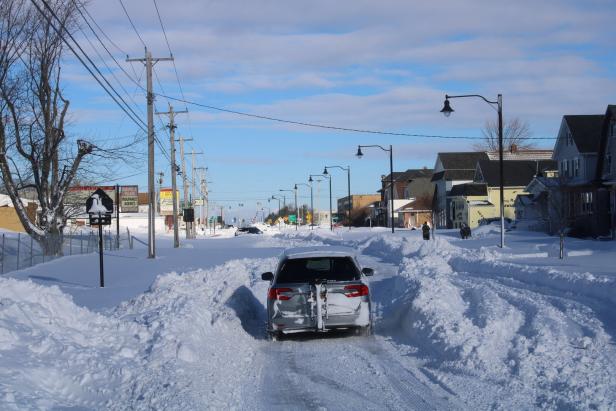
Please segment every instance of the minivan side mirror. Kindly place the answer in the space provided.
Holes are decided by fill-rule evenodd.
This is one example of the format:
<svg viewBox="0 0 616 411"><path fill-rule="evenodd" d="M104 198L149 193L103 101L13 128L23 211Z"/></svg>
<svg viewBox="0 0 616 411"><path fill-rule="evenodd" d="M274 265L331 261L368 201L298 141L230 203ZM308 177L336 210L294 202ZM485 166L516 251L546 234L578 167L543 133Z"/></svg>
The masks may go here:
<svg viewBox="0 0 616 411"><path fill-rule="evenodd" d="M261 275L261 279L265 281L272 281L274 277L274 276L272 272L266 272Z"/></svg>
<svg viewBox="0 0 616 411"><path fill-rule="evenodd" d="M374 272L374 269L365 267L367 268L365 268L362 269L362 274L366 276L373 276Z"/></svg>

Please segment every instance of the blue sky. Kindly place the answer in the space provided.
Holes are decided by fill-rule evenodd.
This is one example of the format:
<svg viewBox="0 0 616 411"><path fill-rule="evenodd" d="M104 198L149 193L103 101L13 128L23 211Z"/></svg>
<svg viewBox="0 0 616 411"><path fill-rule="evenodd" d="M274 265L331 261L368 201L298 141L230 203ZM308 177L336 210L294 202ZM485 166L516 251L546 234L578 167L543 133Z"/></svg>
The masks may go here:
<svg viewBox="0 0 616 411"><path fill-rule="evenodd" d="M607 104L616 102L616 59L612 41L616 36L616 10L612 1L448 1L432 2L395 0L379 2L366 0L293 2L283 1L188 1L166 2L157 1L186 98L203 104L286 119L346 127L423 134L479 136L485 121L495 119L496 113L481 100L452 100L456 112L447 120L439 113L445 94L479 93L493 100L499 92L504 95L504 116L527 120L535 137L555 137L563 114L602 114ZM189 115L179 115L177 133L193 139L186 150L204 151L198 166L207 166L211 201L233 207L227 212L251 217L257 204L278 191L306 181L310 173L321 173L325 165L352 166L352 193L374 193L379 187L379 175L388 173L387 153L369 150L361 161L353 157L358 144L394 145L394 170L433 166L438 151L471 150L474 142L336 132L269 122L188 106ZM72 133L106 145L138 131L74 58L67 56L64 69L66 95L72 100ZM143 57L143 47L117 0L91 0L86 7L108 36L131 57ZM164 57L169 55L152 0L123 1L140 34L154 56ZM156 65L155 91L181 97L172 63L162 61ZM145 160L117 167L117 176L137 175L117 181L146 188L147 165ZM105 60L141 112L145 114L145 97L109 59ZM114 57L145 86L142 64L124 62L124 54L106 42ZM76 37L114 85L115 81L81 32ZM334 198L346 195L346 175L334 170ZM157 152L156 171L165 171L165 186L169 184L168 160ZM169 144L161 122L156 120L159 139ZM158 97L156 110L167 111L167 100ZM537 146L551 148L553 141L539 141ZM145 142L134 147L146 153ZM96 43L84 24L85 34ZM300 193L307 204L308 192ZM174 108L185 109L179 102Z"/></svg>

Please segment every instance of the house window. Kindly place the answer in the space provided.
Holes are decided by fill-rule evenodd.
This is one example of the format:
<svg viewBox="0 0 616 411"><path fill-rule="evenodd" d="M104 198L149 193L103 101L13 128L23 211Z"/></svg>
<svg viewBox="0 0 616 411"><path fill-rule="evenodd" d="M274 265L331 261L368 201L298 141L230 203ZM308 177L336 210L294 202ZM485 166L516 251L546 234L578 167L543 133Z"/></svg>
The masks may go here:
<svg viewBox="0 0 616 411"><path fill-rule="evenodd" d="M610 153L606 154L606 166L605 171L606 169L606 174L611 174L612 170L612 157Z"/></svg>
<svg viewBox="0 0 616 411"><path fill-rule="evenodd" d="M585 192L581 194L581 210L583 214L591 214L593 210L593 193L591 192Z"/></svg>
<svg viewBox="0 0 616 411"><path fill-rule="evenodd" d="M612 137L616 137L616 121L612 121L611 124L611 135Z"/></svg>
<svg viewBox="0 0 616 411"><path fill-rule="evenodd" d="M572 134L570 131L567 131L566 140L566 144L569 145L573 145L573 141Z"/></svg>
<svg viewBox="0 0 616 411"><path fill-rule="evenodd" d="M579 158L575 158L573 161L573 175L576 177L580 176L579 175L579 168L580 162Z"/></svg>
<svg viewBox="0 0 616 411"><path fill-rule="evenodd" d="M561 174L565 177L567 176L568 172L568 160L562 160L561 163Z"/></svg>

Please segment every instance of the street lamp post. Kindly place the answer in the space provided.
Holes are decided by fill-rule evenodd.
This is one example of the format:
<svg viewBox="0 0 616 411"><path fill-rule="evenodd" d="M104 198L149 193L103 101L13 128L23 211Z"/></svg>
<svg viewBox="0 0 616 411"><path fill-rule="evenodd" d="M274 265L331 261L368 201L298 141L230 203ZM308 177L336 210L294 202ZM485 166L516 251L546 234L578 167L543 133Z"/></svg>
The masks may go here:
<svg viewBox="0 0 616 411"><path fill-rule="evenodd" d="M298 189L298 185L301 185L306 186L310 188L310 206L311 218L310 225L312 230L313 228L314 215L313 200L313 189L312 184L300 183L296 183L294 187L296 191Z"/></svg>
<svg viewBox="0 0 616 411"><path fill-rule="evenodd" d="M319 176L326 177L329 181L329 211L330 227L330 231L333 231L332 209L332 181L331 175L327 174L310 174L308 182L312 182L315 181L311 178L314 176Z"/></svg>
<svg viewBox="0 0 616 411"><path fill-rule="evenodd" d="M499 136L498 134L499 152L499 172L500 194L500 224L501 228L500 243L500 247L504 248L504 172L503 149L503 126L502 103L502 94L497 94L497 101L491 101L485 98L484 96L475 94L469 95L447 95L441 112L448 118L454 111L451 107L449 99L458 98L476 97L482 99L492 107L496 107L498 115L498 128Z"/></svg>
<svg viewBox="0 0 616 411"><path fill-rule="evenodd" d="M274 200L278 200L278 220L280 220L280 215L281 211L280 206L280 197L278 197L274 195L272 195L271 199ZM280 222L278 225L280 231Z"/></svg>
<svg viewBox="0 0 616 411"><path fill-rule="evenodd" d="M339 166L326 166L324 169L323 174L326 175L328 174L328 169L335 168L337 168L347 172L347 180L348 202L348 207L347 223L349 227L349 230L351 230L351 218L352 204L351 200L350 179L350 166L345 167Z"/></svg>
<svg viewBox="0 0 616 411"><path fill-rule="evenodd" d="M296 221L295 226L296 224L296 231L297 229L297 213L298 215L297 208L297 199L296 190L280 189L278 190L281 192L290 192L294 193L295 197L295 207ZM285 198L284 196L283 194L283 198Z"/></svg>
<svg viewBox="0 0 616 411"><path fill-rule="evenodd" d="M363 156L361 149L362 148L374 147L379 148L384 151L389 152L390 156L390 194L391 216L391 229L393 234L395 232L394 225L394 187L393 164L393 149L392 145L389 146L389 150L379 145L359 145L356 155L360 160Z"/></svg>

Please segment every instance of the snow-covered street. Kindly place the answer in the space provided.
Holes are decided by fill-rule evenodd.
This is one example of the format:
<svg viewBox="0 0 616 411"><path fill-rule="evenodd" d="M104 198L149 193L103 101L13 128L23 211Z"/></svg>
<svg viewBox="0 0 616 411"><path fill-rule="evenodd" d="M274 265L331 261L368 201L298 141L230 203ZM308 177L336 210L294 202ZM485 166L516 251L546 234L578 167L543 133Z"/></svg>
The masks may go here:
<svg viewBox="0 0 616 411"><path fill-rule="evenodd" d="M161 238L157 260L147 260L144 248L111 252L106 258L107 288L97 288L97 255L70 256L0 278L0 408L5 409L246 409L615 409L616 405L616 317L616 275L612 266L616 253L613 242L567 240L568 257L558 261L556 238L524 232L511 232L505 249L496 248L497 233L486 227L475 231L473 240L459 241L454 230L438 232L435 240L423 241L418 231L402 231L393 235L382 229L271 231L261 236L199 238L174 251L169 237ZM272 271L283 248L300 245L348 245L358 250L362 264L377 270L370 283L376 327L373 337L358 337L342 332L325 335L295 335L280 342L269 342L264 332L267 283L260 279L261 272Z"/></svg>

